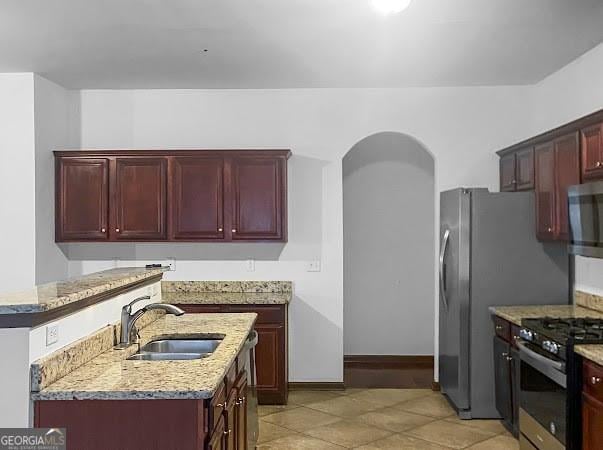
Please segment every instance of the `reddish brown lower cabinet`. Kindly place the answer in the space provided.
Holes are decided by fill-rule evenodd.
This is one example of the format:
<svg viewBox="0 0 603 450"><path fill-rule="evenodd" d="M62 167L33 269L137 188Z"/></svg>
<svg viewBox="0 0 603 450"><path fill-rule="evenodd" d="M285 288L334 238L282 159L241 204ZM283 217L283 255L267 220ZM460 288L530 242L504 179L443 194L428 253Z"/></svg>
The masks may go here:
<svg viewBox="0 0 603 450"><path fill-rule="evenodd" d="M258 343L255 349L257 381L257 395L259 404L286 404L288 396L288 366L287 305L216 305L178 304L178 306L188 313L243 312L254 312L258 314L255 329L258 334Z"/></svg>
<svg viewBox="0 0 603 450"><path fill-rule="evenodd" d="M241 364L238 360L231 367L237 381L233 383L227 376L212 399L204 400L77 400L60 401L48 400L35 402L34 423L36 427L66 428L67 448L93 450L119 449L138 450L247 450L247 375L243 368L237 373L237 368Z"/></svg>
<svg viewBox="0 0 603 450"><path fill-rule="evenodd" d="M583 370L582 418L583 436L583 450L598 450L603 449L603 367L589 361L585 360Z"/></svg>
<svg viewBox="0 0 603 450"><path fill-rule="evenodd" d="M289 150L176 150L170 151L152 150L96 150L92 151L67 151L55 152L56 172L56 241L141 241L156 242L169 241L206 242L257 241L287 242L287 161L291 154Z"/></svg>

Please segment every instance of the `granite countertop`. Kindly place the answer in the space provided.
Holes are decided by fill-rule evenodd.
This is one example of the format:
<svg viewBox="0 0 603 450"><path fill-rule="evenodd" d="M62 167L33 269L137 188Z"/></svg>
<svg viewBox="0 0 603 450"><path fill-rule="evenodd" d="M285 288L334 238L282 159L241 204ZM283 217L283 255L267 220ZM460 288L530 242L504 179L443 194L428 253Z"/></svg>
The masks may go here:
<svg viewBox="0 0 603 450"><path fill-rule="evenodd" d="M291 300L292 294L288 292L263 293L259 292L162 292L162 298L163 302L173 304L203 304L214 305L231 304L236 305L247 304L264 305L289 304Z"/></svg>
<svg viewBox="0 0 603 450"><path fill-rule="evenodd" d="M603 345L579 345L574 347L575 352L592 361L599 365L603 366Z"/></svg>
<svg viewBox="0 0 603 450"><path fill-rule="evenodd" d="M130 267L128 268L117 268L65 280L40 285L25 291L7 294L0 294L0 314L25 314L49 311L63 306L72 303L160 275L168 269L164 268L149 269Z"/></svg>
<svg viewBox="0 0 603 450"><path fill-rule="evenodd" d="M539 318L543 317L566 318L574 318L572 317L582 318L586 317L591 318L603 318L603 312L597 311L580 306L570 305L537 305L533 306L494 306L489 308L491 313L511 322L519 326L521 325L521 320L525 318Z"/></svg>
<svg viewBox="0 0 603 450"><path fill-rule="evenodd" d="M130 361L125 359L138 351L138 345L133 345L123 350L110 349L101 354L38 392L32 392L32 400L68 400L91 399L101 400L114 399L200 399L211 398L222 381L228 369L236 359L254 325L257 315L253 313L231 313L229 314L186 314L182 316L165 315L140 331L141 345L158 338L175 337L191 338L196 337L224 337L222 341L213 354L206 358L191 360L169 361Z"/></svg>

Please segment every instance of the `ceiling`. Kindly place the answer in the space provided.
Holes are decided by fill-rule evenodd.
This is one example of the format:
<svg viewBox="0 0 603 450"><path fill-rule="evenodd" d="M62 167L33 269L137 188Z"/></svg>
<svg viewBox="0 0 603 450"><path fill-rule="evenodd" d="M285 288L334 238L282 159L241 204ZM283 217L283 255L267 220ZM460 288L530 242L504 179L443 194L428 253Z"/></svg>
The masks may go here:
<svg viewBox="0 0 603 450"><path fill-rule="evenodd" d="M68 88L284 88L307 87L386 87L530 84L540 80L603 41L603 0L415 0L405 12L392 16L383 16L375 11L368 0L0 0L0 72L36 72Z"/></svg>

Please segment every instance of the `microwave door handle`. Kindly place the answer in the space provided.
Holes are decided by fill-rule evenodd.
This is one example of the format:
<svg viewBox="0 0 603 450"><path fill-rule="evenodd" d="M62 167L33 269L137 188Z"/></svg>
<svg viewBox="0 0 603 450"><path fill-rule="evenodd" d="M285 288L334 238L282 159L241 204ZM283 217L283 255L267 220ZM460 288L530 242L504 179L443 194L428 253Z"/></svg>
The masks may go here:
<svg viewBox="0 0 603 450"><path fill-rule="evenodd" d="M446 229L443 236L440 252L439 259L439 274L440 288L440 292L445 308L448 308L448 305L446 293L446 281L445 266L444 261L448 243L450 233L450 229Z"/></svg>

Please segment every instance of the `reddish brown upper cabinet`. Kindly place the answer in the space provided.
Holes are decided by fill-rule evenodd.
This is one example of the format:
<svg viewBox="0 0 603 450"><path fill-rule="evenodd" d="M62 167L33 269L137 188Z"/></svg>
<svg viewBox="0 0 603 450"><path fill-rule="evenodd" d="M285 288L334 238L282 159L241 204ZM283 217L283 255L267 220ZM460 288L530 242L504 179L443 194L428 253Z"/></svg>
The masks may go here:
<svg viewBox="0 0 603 450"><path fill-rule="evenodd" d="M545 241L568 241L568 209L567 190L569 186L580 183L580 167L579 144L577 133L572 133L537 146L535 150L536 198L536 234L539 239Z"/></svg>
<svg viewBox="0 0 603 450"><path fill-rule="evenodd" d="M116 240L158 240L166 238L167 228L166 221L167 205L166 201L167 191L167 159L162 157L154 158L117 158L115 162L114 192L113 211L114 215L113 226L111 232Z"/></svg>
<svg viewBox="0 0 603 450"><path fill-rule="evenodd" d="M523 149L502 155L499 162L500 166L500 192L522 191L534 189L534 150L531 146Z"/></svg>
<svg viewBox="0 0 603 450"><path fill-rule="evenodd" d="M171 237L175 240L183 239L208 240L223 240L225 236L224 229L224 159L219 157L178 157L170 158L171 220Z"/></svg>
<svg viewBox="0 0 603 450"><path fill-rule="evenodd" d="M236 157L232 159L231 167L232 187L232 214L231 231L233 240L286 240L286 172L285 161L281 158L258 156L256 157Z"/></svg>
<svg viewBox="0 0 603 450"><path fill-rule="evenodd" d="M79 240L83 241L92 240L102 241L108 239L109 201L109 160L100 158L71 158L59 160L56 165L57 188L56 193L56 224L55 233L57 241Z"/></svg>
<svg viewBox="0 0 603 450"><path fill-rule="evenodd" d="M56 168L56 241L136 241L159 242L169 241L206 242L258 241L287 242L287 161L291 154L290 150L95 150L55 152Z"/></svg>
<svg viewBox="0 0 603 450"><path fill-rule="evenodd" d="M603 122L595 125L582 129L580 133L581 137L582 171L582 181L589 181L603 178Z"/></svg>

